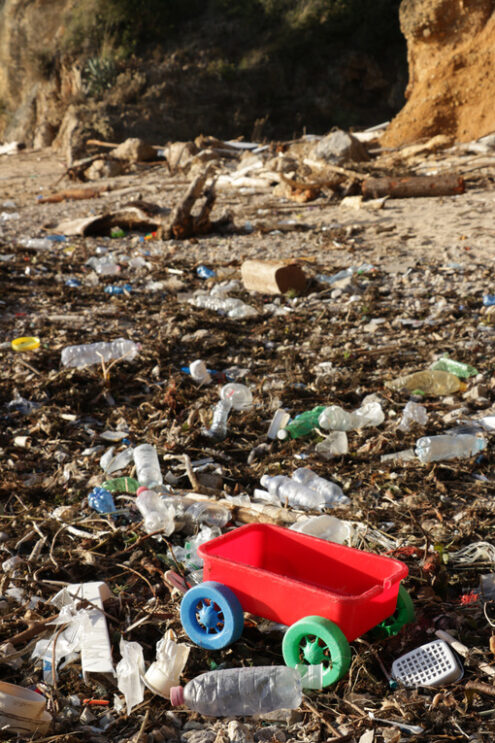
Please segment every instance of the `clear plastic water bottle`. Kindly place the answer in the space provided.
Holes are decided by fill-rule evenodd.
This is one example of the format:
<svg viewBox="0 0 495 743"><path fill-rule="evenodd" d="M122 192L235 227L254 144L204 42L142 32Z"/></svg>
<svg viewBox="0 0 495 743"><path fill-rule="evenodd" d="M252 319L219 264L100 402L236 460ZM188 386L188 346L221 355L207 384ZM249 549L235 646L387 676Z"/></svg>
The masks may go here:
<svg viewBox="0 0 495 743"><path fill-rule="evenodd" d="M275 495L283 502L287 501L290 506L305 510L321 510L326 507L326 497L286 476L281 475L273 476L263 475L260 480L261 485L272 495Z"/></svg>
<svg viewBox="0 0 495 743"><path fill-rule="evenodd" d="M140 484L148 488L163 484L163 479L157 453L155 447L149 444L143 444L134 448L133 453L134 461L136 468L136 478Z"/></svg>
<svg viewBox="0 0 495 743"><path fill-rule="evenodd" d="M302 687L300 674L295 669L284 666L260 666L210 671L200 675L182 687L172 687L170 691L170 699L173 706L184 704L203 715L217 717L230 716L247 716L271 712L278 709L295 709L300 706L302 699Z"/></svg>
<svg viewBox="0 0 495 743"><path fill-rule="evenodd" d="M467 458L477 454L486 447L486 440L473 434L445 434L434 436L421 438L416 441L416 454L422 463L426 463L457 458Z"/></svg>
<svg viewBox="0 0 495 743"><path fill-rule="evenodd" d="M136 505L143 518L143 526L145 531L149 534L154 532L161 531L167 536L171 535L175 529L175 509L172 503L166 499L161 497L158 493L145 487L141 487L137 489Z"/></svg>
<svg viewBox="0 0 495 743"><path fill-rule="evenodd" d="M214 310L223 314L232 319L247 319L258 315L257 310L239 299L230 297L213 296L210 294L199 294L189 301L196 307Z"/></svg>
<svg viewBox="0 0 495 743"><path fill-rule="evenodd" d="M327 507L335 505L344 505L350 502L349 497L345 496L341 488L336 484L316 474L309 468L297 468L292 475L292 479L316 492L325 498Z"/></svg>
<svg viewBox="0 0 495 743"><path fill-rule="evenodd" d="M227 434L227 425L228 417L232 407L230 400L225 400L221 399L216 405L214 409L212 421L210 428L203 431L204 435L217 441L220 441L226 438Z"/></svg>
<svg viewBox="0 0 495 743"><path fill-rule="evenodd" d="M379 402L370 402L364 404L352 413L353 422L355 430L368 427L381 425L385 419L382 407Z"/></svg>
<svg viewBox="0 0 495 743"><path fill-rule="evenodd" d="M88 496L88 505L99 513L106 514L115 512L116 510L112 494L106 489L99 487L95 487Z"/></svg>
<svg viewBox="0 0 495 743"><path fill-rule="evenodd" d="M81 368L85 366L102 363L101 361L107 362L114 359L121 359L132 360L139 354L139 346L131 340L120 338L110 342L100 342L88 344L68 346L62 350L61 361L63 366L70 367Z"/></svg>
<svg viewBox="0 0 495 743"><path fill-rule="evenodd" d="M186 519L191 521L195 524L202 524L213 527L223 528L231 519L231 514L229 509L219 504L213 502L199 501L189 506L185 512Z"/></svg>

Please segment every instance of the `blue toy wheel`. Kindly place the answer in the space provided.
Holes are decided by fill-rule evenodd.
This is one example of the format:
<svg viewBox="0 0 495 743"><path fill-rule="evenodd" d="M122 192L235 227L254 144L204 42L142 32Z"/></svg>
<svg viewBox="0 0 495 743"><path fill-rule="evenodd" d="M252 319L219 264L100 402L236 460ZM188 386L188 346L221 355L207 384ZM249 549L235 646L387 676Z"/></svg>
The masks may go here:
<svg viewBox="0 0 495 743"><path fill-rule="evenodd" d="M182 625L191 640L199 646L211 650L217 650L225 647L236 641L242 634L244 622L244 615L242 607L238 599L231 589L216 581L207 581L189 589L182 599L180 611Z"/></svg>

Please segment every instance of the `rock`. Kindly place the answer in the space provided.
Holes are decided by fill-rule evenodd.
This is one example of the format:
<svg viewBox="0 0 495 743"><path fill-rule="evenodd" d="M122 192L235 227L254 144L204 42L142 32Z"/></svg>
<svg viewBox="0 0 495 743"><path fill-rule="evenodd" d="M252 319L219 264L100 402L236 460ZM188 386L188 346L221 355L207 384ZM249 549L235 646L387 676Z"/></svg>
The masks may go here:
<svg viewBox="0 0 495 743"><path fill-rule="evenodd" d="M351 134L339 129L331 132L318 142L313 151L313 157L332 164L343 164L350 161L358 162L370 159L365 147L358 139Z"/></svg>
<svg viewBox="0 0 495 743"><path fill-rule="evenodd" d="M245 725L236 720L231 720L228 724L227 729L227 733L230 743L252 743L253 737L251 730Z"/></svg>
<svg viewBox="0 0 495 743"><path fill-rule="evenodd" d="M255 734L254 738L256 742L261 741L259 742L275 743L276 741L280 741L280 743L285 743L287 737L284 731L275 725L271 725L266 727L259 729Z"/></svg>
<svg viewBox="0 0 495 743"><path fill-rule="evenodd" d="M198 149L194 142L188 141L184 142L179 141L170 143L164 148L163 153L171 172L175 172L179 167L181 169L186 168L190 165L194 156L198 153Z"/></svg>
<svg viewBox="0 0 495 743"><path fill-rule="evenodd" d="M128 138L117 147L111 151L111 154L114 158L131 162L156 160L157 152L155 148L138 138Z"/></svg>
<svg viewBox="0 0 495 743"><path fill-rule="evenodd" d="M103 158L94 161L91 165L85 172L85 176L90 180L95 180L103 178L113 177L121 174L124 169L123 165L120 161L112 159L103 159Z"/></svg>

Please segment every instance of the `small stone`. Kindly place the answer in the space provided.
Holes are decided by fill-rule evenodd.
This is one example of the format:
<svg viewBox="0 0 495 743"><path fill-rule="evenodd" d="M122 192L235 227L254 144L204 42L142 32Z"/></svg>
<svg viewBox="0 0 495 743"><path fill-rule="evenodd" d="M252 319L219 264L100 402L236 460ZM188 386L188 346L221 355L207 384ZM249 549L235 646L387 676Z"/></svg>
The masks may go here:
<svg viewBox="0 0 495 743"><path fill-rule="evenodd" d="M255 741L275 743L275 741L280 741L280 743L285 743L287 737L285 732L275 725L271 725L266 727L261 728L256 732L254 737Z"/></svg>
<svg viewBox="0 0 495 743"><path fill-rule="evenodd" d="M231 720L228 724L227 729L227 733L230 743L251 743L253 740L253 735L251 730L245 725L236 720Z"/></svg>
<svg viewBox="0 0 495 743"><path fill-rule="evenodd" d="M351 134L341 130L337 130L330 133L318 142L313 151L313 157L335 164L342 164L348 161L358 161L369 160L369 156L365 147L358 139Z"/></svg>

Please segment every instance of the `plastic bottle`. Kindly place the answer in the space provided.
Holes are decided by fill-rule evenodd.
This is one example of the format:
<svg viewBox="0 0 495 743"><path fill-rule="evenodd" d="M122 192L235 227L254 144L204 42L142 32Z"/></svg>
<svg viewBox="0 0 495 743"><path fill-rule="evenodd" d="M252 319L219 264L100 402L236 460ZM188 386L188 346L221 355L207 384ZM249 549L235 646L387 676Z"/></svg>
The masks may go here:
<svg viewBox="0 0 495 743"><path fill-rule="evenodd" d="M304 517L289 527L292 530L318 537L333 542L340 544L351 544L353 535L353 527L349 522L345 522L335 517L326 514L321 516Z"/></svg>
<svg viewBox="0 0 495 743"><path fill-rule="evenodd" d="M417 424L423 426L427 423L428 415L426 408L422 405L411 401L406 404L404 408L402 417L398 427L399 430L406 432L410 430L410 428L413 424Z"/></svg>
<svg viewBox="0 0 495 743"><path fill-rule="evenodd" d="M325 459L331 459L332 457L344 455L348 453L348 441L346 431L332 431L326 438L315 446L315 450L318 455Z"/></svg>
<svg viewBox="0 0 495 743"><path fill-rule="evenodd" d="M278 432L282 429L289 423L290 417L289 413L283 409L277 409L270 423L267 433L267 438L272 440L277 438Z"/></svg>
<svg viewBox="0 0 495 743"><path fill-rule="evenodd" d="M106 489L99 487L95 487L88 496L88 505L99 513L107 514L115 512L116 510L112 494Z"/></svg>
<svg viewBox="0 0 495 743"><path fill-rule="evenodd" d="M85 366L102 363L101 361L107 362L113 359L121 359L132 360L139 354L139 346L131 340L120 338L110 342L100 342L89 344L69 346L63 349L61 357L62 366L81 368Z"/></svg>
<svg viewBox="0 0 495 743"><path fill-rule="evenodd" d="M208 371L205 363L200 359L194 361L189 365L189 369L191 377L197 384L204 385L210 384L212 380L211 376Z"/></svg>
<svg viewBox="0 0 495 743"><path fill-rule="evenodd" d="M479 373L474 367L468 364L456 361L447 357L442 357L429 366L431 370L438 370L450 372L460 378L468 378L471 376L475 376Z"/></svg>
<svg viewBox="0 0 495 743"><path fill-rule="evenodd" d="M283 502L287 501L289 505L300 509L317 510L321 510L326 507L327 503L326 497L286 476L281 475L273 476L263 475L260 480L261 485L272 495L275 495Z"/></svg>
<svg viewBox="0 0 495 743"><path fill-rule="evenodd" d="M385 383L385 386L394 391L399 391L404 388L411 392L418 390L425 394L433 396L439 396L448 395L457 392L461 387L462 383L458 377L446 371L434 370L416 372Z"/></svg>
<svg viewBox="0 0 495 743"><path fill-rule="evenodd" d="M282 440L289 438L295 439L310 434L319 424L319 417L325 409L325 406L318 406L313 409L305 412L297 416L286 426L278 431L277 437Z"/></svg>
<svg viewBox="0 0 495 743"><path fill-rule="evenodd" d="M355 411L351 412L346 411L341 407L336 405L328 406L319 417L319 424L321 428L329 430L350 431L372 426L379 426L384 420L384 414L380 403L376 402L371 402L363 405Z"/></svg>
<svg viewBox="0 0 495 743"><path fill-rule="evenodd" d="M241 300L236 298L207 295L201 294L190 300L193 305L200 308L211 309L226 315L232 319L245 319L258 316L258 312L252 307L246 304Z"/></svg>
<svg viewBox="0 0 495 743"><path fill-rule="evenodd" d="M295 709L300 706L302 699L302 687L300 675L295 669L284 666L259 666L211 671L200 675L182 687L172 687L170 691L170 699L173 706L185 704L190 708L204 715L217 717L228 716L246 716L263 713L268 713L278 709Z"/></svg>
<svg viewBox="0 0 495 743"><path fill-rule="evenodd" d="M142 486L137 491L136 505L138 509L143 517L143 527L147 534L158 531L162 531L167 537L175 531L175 523L174 518L175 514L175 510L173 505L154 491Z"/></svg>
<svg viewBox="0 0 495 743"><path fill-rule="evenodd" d="M326 499L326 505L329 506L337 504L344 505L350 503L350 498L344 495L343 491L338 485L319 476L310 469L310 468L297 468L292 475L292 479L313 490Z"/></svg>
<svg viewBox="0 0 495 743"><path fill-rule="evenodd" d="M132 285L127 283L121 286L117 285L109 285L105 287L104 292L108 294L115 295L121 295L132 292Z"/></svg>
<svg viewBox="0 0 495 743"><path fill-rule="evenodd" d="M493 295L487 294L483 296L483 305L489 307L495 305L495 295Z"/></svg>
<svg viewBox="0 0 495 743"><path fill-rule="evenodd" d="M237 411L247 409L252 405L253 399L252 393L246 385L238 383L228 383L221 388L220 394L221 400L230 402L232 409Z"/></svg>
<svg viewBox="0 0 495 743"><path fill-rule="evenodd" d="M140 484L149 488L163 484L163 479L157 453L155 447L149 444L143 444L134 448L133 453L134 461L136 468L136 478Z"/></svg>
<svg viewBox="0 0 495 743"><path fill-rule="evenodd" d="M223 440L227 435L227 423L229 414L232 406L230 401L221 399L215 406L211 425L209 429L203 431L204 435L217 441Z"/></svg>
<svg viewBox="0 0 495 743"><path fill-rule="evenodd" d="M420 461L424 463L439 461L457 458L468 458L482 451L486 446L486 442L483 438L470 434L445 434L434 436L421 438L416 441L416 454Z"/></svg>
<svg viewBox="0 0 495 743"><path fill-rule="evenodd" d="M101 258L93 257L86 261L86 265L90 266L95 272L99 275L105 276L114 275L120 272L120 266L112 260L111 256L105 256Z"/></svg>
<svg viewBox="0 0 495 743"><path fill-rule="evenodd" d="M212 527L216 527L223 528L231 519L231 514L229 509L221 505L212 502L198 501L189 506L185 512L186 520L190 520L196 524L203 524Z"/></svg>

